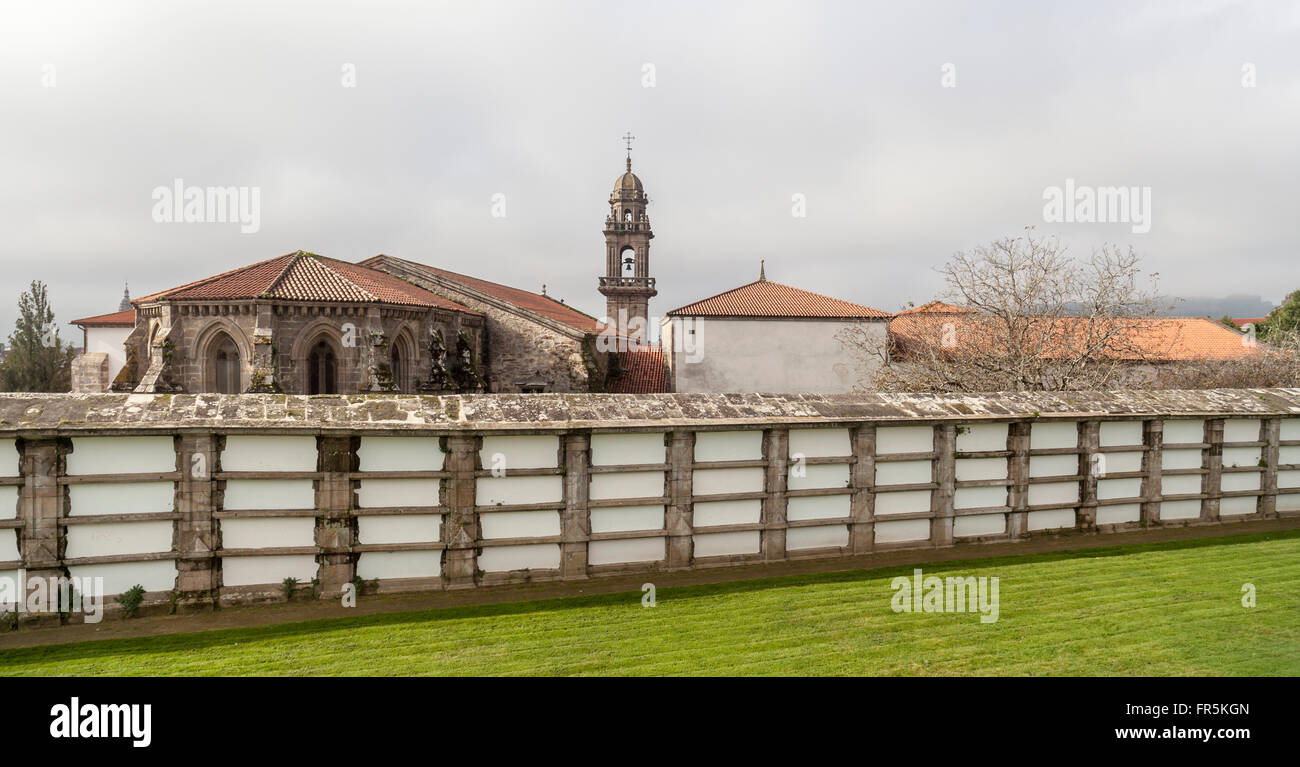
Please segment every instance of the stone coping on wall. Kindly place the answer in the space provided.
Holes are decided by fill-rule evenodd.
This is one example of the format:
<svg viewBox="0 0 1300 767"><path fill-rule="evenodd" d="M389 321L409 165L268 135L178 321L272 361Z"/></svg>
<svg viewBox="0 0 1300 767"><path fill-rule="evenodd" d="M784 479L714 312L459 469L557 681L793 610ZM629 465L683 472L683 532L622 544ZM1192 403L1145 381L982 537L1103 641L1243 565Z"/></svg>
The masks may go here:
<svg viewBox="0 0 1300 767"><path fill-rule="evenodd" d="M1041 420L1148 416L1201 418L1232 416L1300 415L1300 389L1248 389L962 394L863 393L830 395L804 394L493 394L436 396L384 395L58 394L0 393L0 436L101 434L197 430L206 431L424 433L582 429L623 430L775 424L999 420L1032 418Z"/></svg>

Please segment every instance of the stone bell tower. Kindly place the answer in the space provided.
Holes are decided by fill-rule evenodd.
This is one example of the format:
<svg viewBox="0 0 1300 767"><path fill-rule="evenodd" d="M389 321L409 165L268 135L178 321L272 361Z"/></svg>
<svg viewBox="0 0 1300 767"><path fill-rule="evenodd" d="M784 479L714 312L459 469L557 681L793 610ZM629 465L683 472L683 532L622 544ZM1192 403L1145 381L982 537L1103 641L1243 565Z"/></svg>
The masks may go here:
<svg viewBox="0 0 1300 767"><path fill-rule="evenodd" d="M654 236L646 211L648 200L641 181L631 170L630 150L632 137L629 132L623 139L628 142L626 172L618 178L609 199L611 209L605 223L606 263L605 275L599 279L599 290L607 299L606 317L611 330L640 344L647 343L650 335L648 301L657 294L654 278L649 276L648 257L650 241Z"/></svg>

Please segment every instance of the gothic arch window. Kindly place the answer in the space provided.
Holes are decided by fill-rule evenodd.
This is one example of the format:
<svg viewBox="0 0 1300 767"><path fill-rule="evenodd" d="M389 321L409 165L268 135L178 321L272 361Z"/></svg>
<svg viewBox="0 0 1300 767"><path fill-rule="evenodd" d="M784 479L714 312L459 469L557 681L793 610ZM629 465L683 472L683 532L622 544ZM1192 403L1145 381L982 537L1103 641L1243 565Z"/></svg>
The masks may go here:
<svg viewBox="0 0 1300 767"><path fill-rule="evenodd" d="M337 394L337 357L333 347L328 341L321 339L310 350L307 359L307 394Z"/></svg>
<svg viewBox="0 0 1300 767"><path fill-rule="evenodd" d="M216 393L233 394L241 393L241 361L238 347L228 334L221 333L210 347L210 361L212 388Z"/></svg>
<svg viewBox="0 0 1300 767"><path fill-rule="evenodd" d="M407 359L401 346L395 343L392 348L391 359L391 372L394 383L399 391L406 391L406 367Z"/></svg>

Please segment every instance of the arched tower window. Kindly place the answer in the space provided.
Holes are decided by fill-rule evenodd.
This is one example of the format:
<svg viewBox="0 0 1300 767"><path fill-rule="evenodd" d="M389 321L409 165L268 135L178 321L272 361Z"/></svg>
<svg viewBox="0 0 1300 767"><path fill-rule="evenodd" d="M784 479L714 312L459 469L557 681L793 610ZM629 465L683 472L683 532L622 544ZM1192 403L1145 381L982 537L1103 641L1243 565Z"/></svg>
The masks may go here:
<svg viewBox="0 0 1300 767"><path fill-rule="evenodd" d="M631 209L625 209L624 214L624 222L631 222L633 219L633 215Z"/></svg>
<svg viewBox="0 0 1300 767"><path fill-rule="evenodd" d="M337 394L337 362L335 353L332 346L326 341L322 339L315 344L310 351L307 359L308 385L308 394Z"/></svg>
<svg viewBox="0 0 1300 767"><path fill-rule="evenodd" d="M212 373L213 388L217 393L236 394L241 392L241 363L238 347L228 334L222 333L220 337L211 347L210 362Z"/></svg>
<svg viewBox="0 0 1300 767"><path fill-rule="evenodd" d="M627 277L635 276L635 251L630 247L624 249L621 254L621 275Z"/></svg>

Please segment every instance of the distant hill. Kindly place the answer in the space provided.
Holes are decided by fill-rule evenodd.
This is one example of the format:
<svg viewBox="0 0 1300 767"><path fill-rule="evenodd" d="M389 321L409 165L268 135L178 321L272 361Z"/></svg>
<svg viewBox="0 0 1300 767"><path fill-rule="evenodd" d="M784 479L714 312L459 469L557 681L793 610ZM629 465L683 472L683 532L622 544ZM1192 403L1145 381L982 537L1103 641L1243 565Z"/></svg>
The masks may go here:
<svg viewBox="0 0 1300 767"><path fill-rule="evenodd" d="M1189 297L1181 299L1165 298L1161 300L1162 305L1174 302L1174 309L1161 313L1167 316L1184 316L1220 318L1226 315L1233 317L1264 317L1277 306L1271 302L1264 300L1261 296L1239 294L1222 297Z"/></svg>

